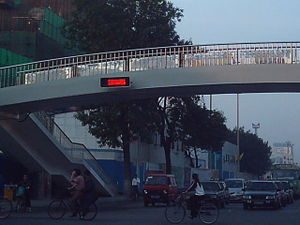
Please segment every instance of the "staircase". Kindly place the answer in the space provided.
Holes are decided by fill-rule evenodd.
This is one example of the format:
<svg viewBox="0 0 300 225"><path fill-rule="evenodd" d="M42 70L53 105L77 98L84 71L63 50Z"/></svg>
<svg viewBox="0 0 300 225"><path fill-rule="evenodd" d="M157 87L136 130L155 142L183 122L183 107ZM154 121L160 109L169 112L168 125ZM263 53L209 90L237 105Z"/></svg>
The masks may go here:
<svg viewBox="0 0 300 225"><path fill-rule="evenodd" d="M0 146L1 150L8 153L16 158L26 166L38 168L38 167L43 168L51 175L59 175L68 179L71 169L78 168L82 170L88 169L93 177L98 191L103 195L114 196L117 192L116 184L108 177L97 161L85 146L81 144L72 142L64 132L59 127L54 121L53 119L43 112L37 112L39 113L30 114L27 119L21 122L12 119L4 120L0 120L0 131L1 141Z"/></svg>

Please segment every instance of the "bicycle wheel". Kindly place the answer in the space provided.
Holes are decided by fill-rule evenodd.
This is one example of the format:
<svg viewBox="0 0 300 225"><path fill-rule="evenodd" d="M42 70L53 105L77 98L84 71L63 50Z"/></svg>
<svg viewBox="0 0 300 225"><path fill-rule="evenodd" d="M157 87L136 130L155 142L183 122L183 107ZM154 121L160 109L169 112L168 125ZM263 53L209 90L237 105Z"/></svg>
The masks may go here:
<svg viewBox="0 0 300 225"><path fill-rule="evenodd" d="M81 211L81 217L83 220L90 221L94 219L97 215L98 211L98 209L95 203L91 203L93 204L90 204L88 208Z"/></svg>
<svg viewBox="0 0 300 225"><path fill-rule="evenodd" d="M49 204L48 209L48 216L52 219L60 219L65 215L67 208L67 207L63 200L54 200Z"/></svg>
<svg viewBox="0 0 300 225"><path fill-rule="evenodd" d="M1 199L0 202L0 219L6 219L11 214L12 210L12 205L11 201L5 199Z"/></svg>
<svg viewBox="0 0 300 225"><path fill-rule="evenodd" d="M219 210L217 206L215 204L211 203L205 203L201 205L199 211L199 217L201 221L205 224L211 224L215 223L218 219L219 215Z"/></svg>
<svg viewBox="0 0 300 225"><path fill-rule="evenodd" d="M18 213L22 213L26 212L26 210L25 201L22 199L18 199L16 204L15 211Z"/></svg>
<svg viewBox="0 0 300 225"><path fill-rule="evenodd" d="M166 205L165 212L165 217L167 221L174 224L178 224L178 223L182 222L185 216L186 212L185 208L183 207L181 203L179 203L171 202L167 207Z"/></svg>

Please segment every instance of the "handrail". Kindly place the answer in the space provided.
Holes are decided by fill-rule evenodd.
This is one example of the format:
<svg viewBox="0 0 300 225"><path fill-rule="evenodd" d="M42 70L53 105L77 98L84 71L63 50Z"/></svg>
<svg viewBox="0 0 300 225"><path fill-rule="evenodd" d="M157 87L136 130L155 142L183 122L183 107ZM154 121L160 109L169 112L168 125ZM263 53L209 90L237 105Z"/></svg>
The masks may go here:
<svg viewBox="0 0 300 225"><path fill-rule="evenodd" d="M194 45L187 45L167 46L162 47L142 48L132 49L118 50L105 52L99 53L92 53L82 54L71 56L61 57L52 59L35 61L36 62L22 63L24 64L13 65L1 67L0 68L1 69L13 68L17 66L23 66L30 65L34 63L40 63L47 62L55 60L63 60L71 58L83 57L87 56L91 56L99 54L110 54L124 52L140 51L149 50L155 50L163 48L176 48L193 47L197 46L202 47L216 46L227 45L243 45L264 44L300 44L300 41L275 41L271 42L243 42L223 43L206 44Z"/></svg>
<svg viewBox="0 0 300 225"><path fill-rule="evenodd" d="M53 119L46 115L46 113L42 112L33 113L36 117L45 127L59 143L63 148L62 149L65 154L70 158L71 158L71 161L77 163L81 163L86 162L96 173L100 175L100 176L109 187L110 189L114 189L115 184L106 174L106 173L98 163L95 158L91 153L83 144L77 143L72 142L70 139L61 128L57 125Z"/></svg>
<svg viewBox="0 0 300 225"><path fill-rule="evenodd" d="M263 64L287 64L300 63L300 42L297 41L293 42L264 42L223 44L191 45L160 47L141 49L130 49L122 51L114 51L98 53L94 53L35 62L0 68L0 87L5 87L30 84L61 79L69 79L80 76L91 76L103 74L111 74L120 72L135 71L139 71L153 69L163 69L185 67L214 66L219 65Z"/></svg>

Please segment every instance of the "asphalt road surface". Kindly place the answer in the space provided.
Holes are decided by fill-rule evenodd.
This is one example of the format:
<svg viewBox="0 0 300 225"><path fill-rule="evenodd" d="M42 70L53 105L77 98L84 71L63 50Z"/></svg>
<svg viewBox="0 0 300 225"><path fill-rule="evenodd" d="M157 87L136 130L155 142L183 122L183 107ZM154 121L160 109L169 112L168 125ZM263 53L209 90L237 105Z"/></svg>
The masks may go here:
<svg viewBox="0 0 300 225"><path fill-rule="evenodd" d="M98 225L171 225L166 220L164 216L164 206L147 207L146 209L141 202L134 202L131 204L127 204L126 206L107 209L106 210L105 205L101 206L98 214L94 221L81 221L77 218L69 218L70 213L60 220L50 220L45 210L38 209L34 209L32 213L17 214L15 213L11 215L11 217L5 220L0 220L0 225L91 225L89 224ZM231 204L226 206L226 208L221 210L219 220L214 224L219 225L300 225L300 200L293 204L279 210L265 209L243 210L242 205L240 204ZM181 224L186 225L201 224L199 219L192 220L187 217Z"/></svg>

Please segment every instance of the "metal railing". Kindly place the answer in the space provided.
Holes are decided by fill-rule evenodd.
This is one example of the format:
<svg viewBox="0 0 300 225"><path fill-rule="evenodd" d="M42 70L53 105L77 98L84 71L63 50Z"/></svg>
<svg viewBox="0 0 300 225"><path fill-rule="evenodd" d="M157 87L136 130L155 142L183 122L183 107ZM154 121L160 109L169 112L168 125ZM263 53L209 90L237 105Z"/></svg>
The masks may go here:
<svg viewBox="0 0 300 225"><path fill-rule="evenodd" d="M35 116L53 136L55 140L59 143L63 152L68 158L71 162L80 164L84 165L86 164L95 171L108 187L115 193L117 193L115 189L116 185L111 179L111 178L107 176L105 171L102 168L95 158L86 147L82 144L72 142L69 138L54 121L53 118L49 117L46 113L42 112L33 113Z"/></svg>
<svg viewBox="0 0 300 225"><path fill-rule="evenodd" d="M254 64L292 64L300 62L299 52L300 48L300 42L263 42L259 43L245 43L223 44L182 46L151 48L89 54L48 60L0 68L0 87L5 87L30 84L62 79L69 79L80 76L90 76L130 71L140 71L154 69L163 69L185 67L216 66L229 65Z"/></svg>

